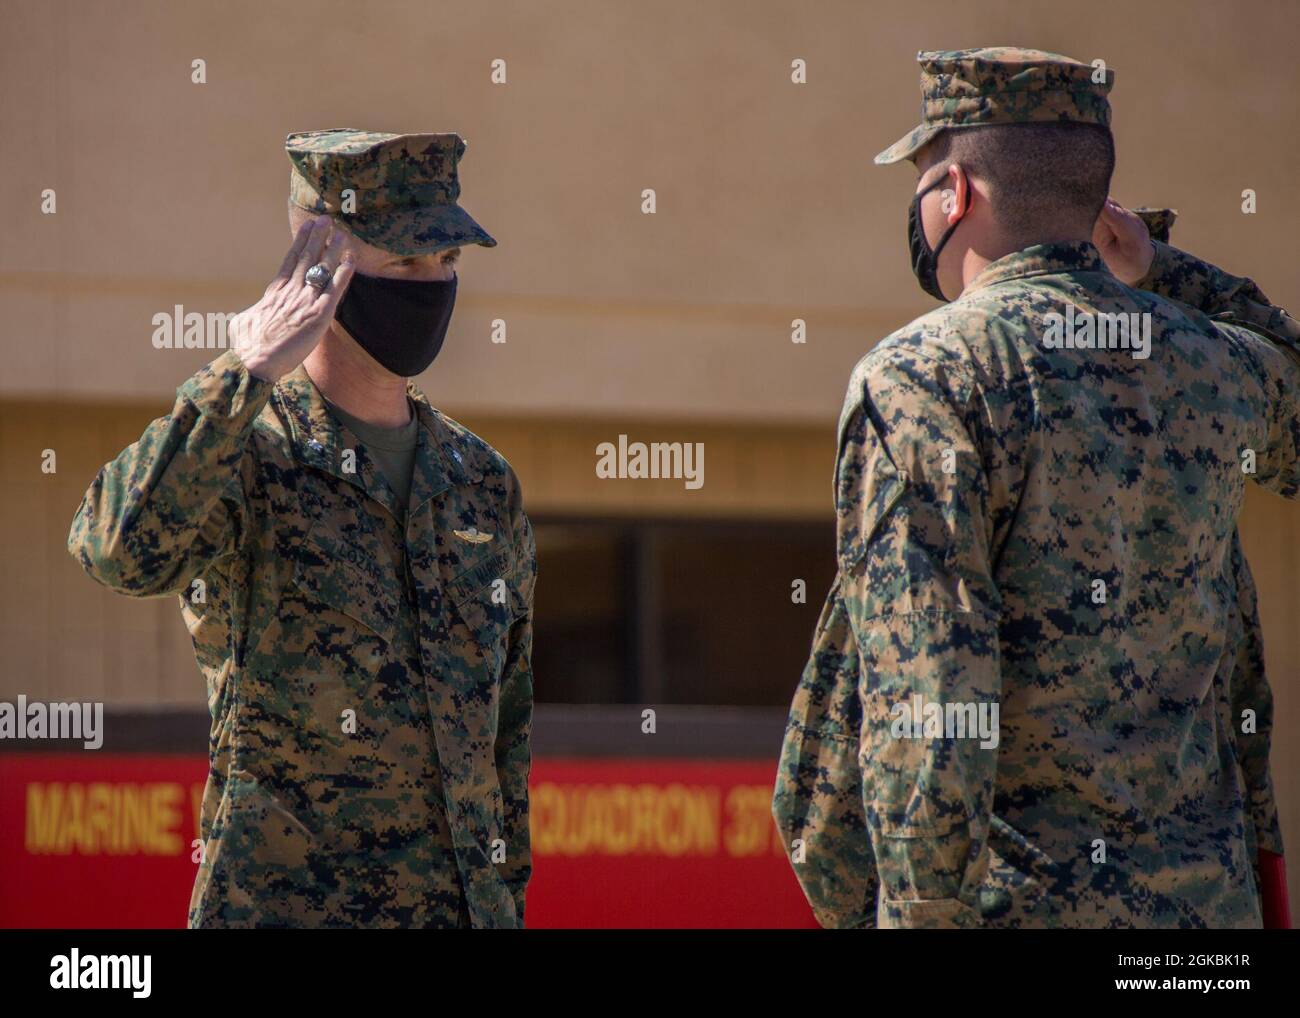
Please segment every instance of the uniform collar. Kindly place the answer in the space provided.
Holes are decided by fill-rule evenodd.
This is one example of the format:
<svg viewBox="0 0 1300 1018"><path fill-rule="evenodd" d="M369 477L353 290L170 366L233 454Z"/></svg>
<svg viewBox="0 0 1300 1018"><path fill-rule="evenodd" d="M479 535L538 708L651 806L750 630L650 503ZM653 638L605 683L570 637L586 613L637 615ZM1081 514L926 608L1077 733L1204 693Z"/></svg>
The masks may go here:
<svg viewBox="0 0 1300 1018"><path fill-rule="evenodd" d="M1097 249L1090 241L1076 241L1034 245L1002 257L990 263L967 286L962 295L1006 281L1038 275L1083 272L1109 272Z"/></svg>
<svg viewBox="0 0 1300 1018"><path fill-rule="evenodd" d="M326 472L359 488L369 497L385 506L395 519L403 518L396 496L364 444L330 414L324 400L302 365L277 383L273 398L278 404L287 423L293 455L299 462ZM420 424L413 468L409 508L413 511L451 486L480 482L483 475L441 416L411 382L407 386ZM344 470L344 451L355 450L355 470Z"/></svg>
<svg viewBox="0 0 1300 1018"><path fill-rule="evenodd" d="M484 475L479 451L466 442L464 432L448 426L446 418L430 404L427 398L412 382L408 382L407 392L420 419L419 444L413 473L411 505L413 510L450 486L482 483Z"/></svg>

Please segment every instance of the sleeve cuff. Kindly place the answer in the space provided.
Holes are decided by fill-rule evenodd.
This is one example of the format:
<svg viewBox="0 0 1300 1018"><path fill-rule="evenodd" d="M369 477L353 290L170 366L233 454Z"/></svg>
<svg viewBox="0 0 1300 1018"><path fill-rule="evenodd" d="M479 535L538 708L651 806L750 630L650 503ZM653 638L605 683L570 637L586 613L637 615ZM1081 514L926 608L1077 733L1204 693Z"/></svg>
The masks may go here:
<svg viewBox="0 0 1300 1018"><path fill-rule="evenodd" d="M876 924L881 929L952 929L980 927L983 920L975 910L959 899L955 898L920 900L891 900L881 897Z"/></svg>
<svg viewBox="0 0 1300 1018"><path fill-rule="evenodd" d="M209 424L224 432L239 433L250 427L269 399L275 383L252 375L234 350L227 350L186 381L177 391L178 396L193 404Z"/></svg>
<svg viewBox="0 0 1300 1018"><path fill-rule="evenodd" d="M1155 252L1146 274L1134 285L1134 289L1140 289L1166 296L1173 296L1164 286L1178 266L1177 250L1169 245L1151 238Z"/></svg>

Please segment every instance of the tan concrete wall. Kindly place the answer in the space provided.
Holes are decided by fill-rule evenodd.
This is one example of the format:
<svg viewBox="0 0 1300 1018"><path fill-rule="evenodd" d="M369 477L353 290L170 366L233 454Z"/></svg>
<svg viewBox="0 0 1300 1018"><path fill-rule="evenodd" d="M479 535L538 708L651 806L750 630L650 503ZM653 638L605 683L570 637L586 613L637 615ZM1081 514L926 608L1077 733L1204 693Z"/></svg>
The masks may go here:
<svg viewBox="0 0 1300 1018"><path fill-rule="evenodd" d="M0 173L6 183L5 243L0 246L4 394L159 396L198 366L200 355L151 349L151 315L173 307L234 311L253 302L287 246L285 133L344 125L386 130L457 130L467 138L463 202L502 242L463 259L461 303L448 349L425 381L435 402L513 414L633 414L832 422L851 365L880 338L930 306L910 277L902 236L911 169L873 167L870 157L914 124L919 104L915 51L1011 40L1107 62L1114 70L1119 199L1180 207L1179 240L1255 277L1282 303L1300 304L1300 280L1289 268L1294 215L1289 176L1299 148L1293 4L1108 0L1077 6L1004 0L959 5L765 0L547 3L277 2L83 4L60 0L10 0L0 41ZM1247 186L1259 192L1259 215L1242 216L1239 195ZM793 317L809 321L807 346L788 342ZM40 215L38 194L57 188L58 215ZM505 318L510 340L492 346L487 323ZM808 85L790 84L790 61L808 61ZM190 84L190 60L207 60L208 84ZM638 211L645 187L658 190L658 214ZM507 60L508 84L490 83L490 61Z"/></svg>

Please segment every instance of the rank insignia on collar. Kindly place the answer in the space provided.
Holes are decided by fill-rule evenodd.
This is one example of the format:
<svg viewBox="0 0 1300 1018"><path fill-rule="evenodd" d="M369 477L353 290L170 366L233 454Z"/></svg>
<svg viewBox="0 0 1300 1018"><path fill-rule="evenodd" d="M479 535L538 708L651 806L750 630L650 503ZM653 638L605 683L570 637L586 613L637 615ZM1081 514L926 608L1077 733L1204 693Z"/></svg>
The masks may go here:
<svg viewBox="0 0 1300 1018"><path fill-rule="evenodd" d="M462 530L458 529L453 531L456 537L472 544L480 544L489 542L493 540L494 534L480 532L475 528L471 528L467 530Z"/></svg>

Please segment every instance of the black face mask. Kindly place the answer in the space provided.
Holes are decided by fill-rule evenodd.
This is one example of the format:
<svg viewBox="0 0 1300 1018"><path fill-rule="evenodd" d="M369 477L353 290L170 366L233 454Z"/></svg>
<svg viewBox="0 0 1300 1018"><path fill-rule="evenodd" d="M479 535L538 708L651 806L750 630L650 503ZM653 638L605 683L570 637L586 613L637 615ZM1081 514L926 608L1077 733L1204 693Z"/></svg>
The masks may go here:
<svg viewBox="0 0 1300 1018"><path fill-rule="evenodd" d="M433 362L443 344L455 301L458 278L446 282L387 278L354 274L343 298L336 309L335 318L367 353L390 372L405 377L417 376Z"/></svg>
<svg viewBox="0 0 1300 1018"><path fill-rule="evenodd" d="M949 177L945 174L923 190L915 194L909 207L908 218L908 237L913 271L924 291L931 296L941 301L947 300L940 287L937 276L939 255L961 221L951 224L941 237L935 248L931 249L924 232L920 214L921 198L947 181Z"/></svg>

